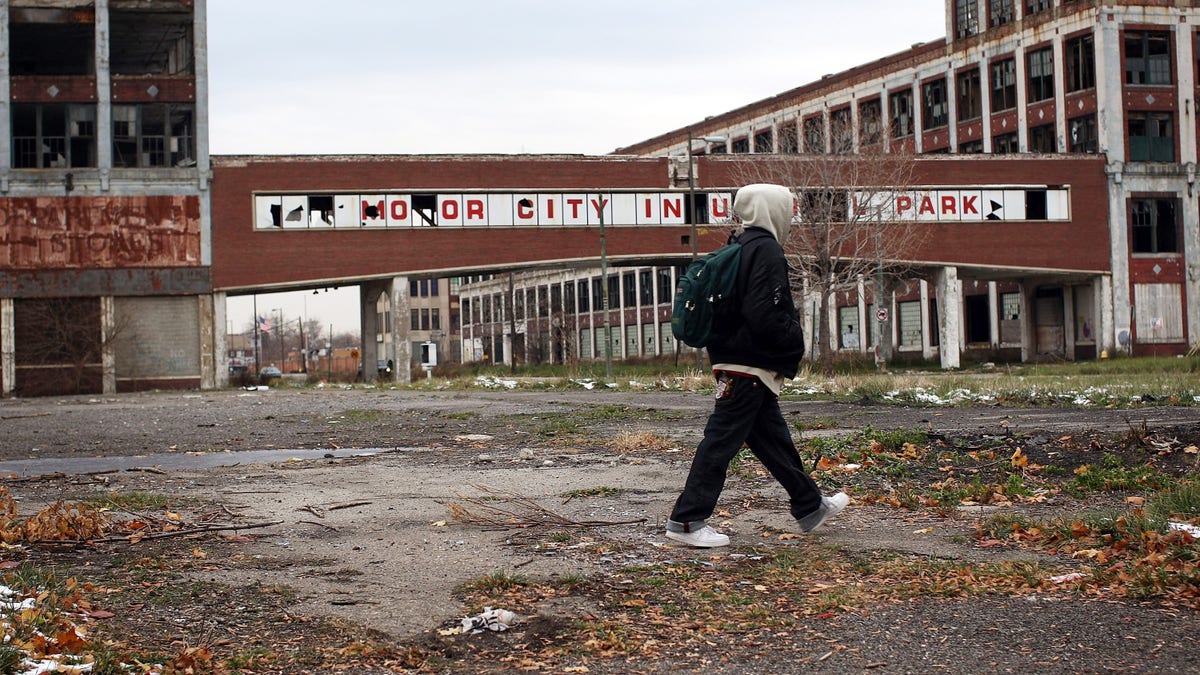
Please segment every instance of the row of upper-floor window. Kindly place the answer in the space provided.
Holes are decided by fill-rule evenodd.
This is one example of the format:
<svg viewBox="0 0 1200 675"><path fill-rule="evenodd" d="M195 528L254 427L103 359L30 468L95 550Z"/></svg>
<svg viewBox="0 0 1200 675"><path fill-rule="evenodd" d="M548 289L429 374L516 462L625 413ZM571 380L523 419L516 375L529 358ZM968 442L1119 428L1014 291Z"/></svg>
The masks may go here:
<svg viewBox="0 0 1200 675"><path fill-rule="evenodd" d="M950 77L933 78L920 85L921 132L948 127L952 96L955 104L958 122L969 122L983 118L983 90L986 71L991 113L1003 113L1019 107L1016 56L994 60L986 66L963 69L954 74L952 91ZM851 152L855 141L851 107L847 106L830 111L827 124L823 115L811 115L802 119L799 129L790 124L779 127L777 148L771 128L758 131L751 137L734 138L729 145L715 144L710 152L759 153L834 152ZM1125 82L1130 85L1170 86L1174 81L1170 31L1126 31L1124 35L1125 55ZM1093 89L1096 82L1094 38L1090 33L1068 38L1064 43L1062 76L1067 94ZM1032 104L1054 98L1059 70L1055 67L1053 46L1045 46L1025 53L1026 104ZM887 130L890 140L901 140L917 132L915 94L911 86L887 93ZM857 142L864 146L882 141L885 128L882 96L858 103ZM1070 120L1068 151L1096 152L1094 117ZM1046 148L1046 129L1040 126L1028 145L1031 152L1060 150ZM1143 137L1146 125L1137 114L1130 113L1130 137ZM999 137L994 144L994 152L1015 151L1015 140ZM965 143L965 152L982 151L982 140Z"/></svg>
<svg viewBox="0 0 1200 675"><path fill-rule="evenodd" d="M110 72L115 75L188 75L194 72L193 20L190 14L165 12L123 11L113 10L109 14L109 33L107 61ZM10 74L14 76L62 76L93 75L96 71L96 24L91 21L57 21L52 10L12 9L8 30L8 62Z"/></svg>
<svg viewBox="0 0 1200 675"><path fill-rule="evenodd" d="M11 108L12 167L20 169L98 167L97 108L95 104L30 104L14 103ZM180 167L195 164L195 107L189 104L162 104L112 105L111 143L113 167L124 168Z"/></svg>
<svg viewBox="0 0 1200 675"><path fill-rule="evenodd" d="M979 0L954 0L954 28L956 37L961 38L980 33L983 26L993 28L1003 26L1014 22L1018 19L1017 12L1018 7L1022 10L1021 18L1032 16L1052 9L1054 3L1050 0L985 0L986 21L981 23ZM1059 6L1072 4L1078 0L1058 0Z"/></svg>
<svg viewBox="0 0 1200 675"><path fill-rule="evenodd" d="M642 269L607 275L607 289L603 277L597 276L516 290L510 300L507 293L494 293L479 295L467 295L461 298L462 313L469 323L485 323L508 320L509 316L507 308L511 308L512 317L519 320L550 316L559 313L579 313L604 310L606 299L609 309L631 309L672 303L674 296L675 269L668 267Z"/></svg>

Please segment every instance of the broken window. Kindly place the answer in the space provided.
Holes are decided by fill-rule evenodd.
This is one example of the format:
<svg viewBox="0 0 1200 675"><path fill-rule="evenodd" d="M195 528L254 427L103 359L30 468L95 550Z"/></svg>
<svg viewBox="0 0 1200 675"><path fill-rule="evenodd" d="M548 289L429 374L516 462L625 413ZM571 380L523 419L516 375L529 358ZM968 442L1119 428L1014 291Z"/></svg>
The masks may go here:
<svg viewBox="0 0 1200 675"><path fill-rule="evenodd" d="M773 135L772 130L768 129L757 132L754 136L754 152L757 154L769 154L773 152Z"/></svg>
<svg viewBox="0 0 1200 675"><path fill-rule="evenodd" d="M1029 152L1040 153L1052 153L1057 152L1057 148L1056 129L1054 124L1033 126L1029 128L1028 146Z"/></svg>
<svg viewBox="0 0 1200 675"><path fill-rule="evenodd" d="M192 106L179 104L142 104L138 105L116 105L112 106L113 128L113 166L128 168L179 167L194 165L194 112Z"/></svg>
<svg viewBox="0 0 1200 675"><path fill-rule="evenodd" d="M1131 31L1126 33L1124 42L1125 48L1125 84L1168 85L1172 83L1170 32Z"/></svg>
<svg viewBox="0 0 1200 675"><path fill-rule="evenodd" d="M880 142L882 133L882 104L880 99L877 98L860 103L858 111L859 119L859 145L870 145Z"/></svg>
<svg viewBox="0 0 1200 675"><path fill-rule="evenodd" d="M56 76L91 75L95 73L95 35L94 12L90 10L12 8L10 12L9 37L9 73L14 76Z"/></svg>
<svg viewBox="0 0 1200 675"><path fill-rule="evenodd" d="M993 63L990 67L991 81L991 112L997 112L1012 109L1017 106L1017 94L1015 60L1011 58Z"/></svg>
<svg viewBox="0 0 1200 675"><path fill-rule="evenodd" d="M194 50L191 14L186 13L145 11L128 11L112 10L110 14L111 37L110 42L110 62L112 72L117 75L184 75L193 73Z"/></svg>
<svg viewBox="0 0 1200 675"><path fill-rule="evenodd" d="M1010 132L1012 133L997 135L993 137L992 145L994 154L1011 154L1019 152L1019 141L1017 132Z"/></svg>
<svg viewBox="0 0 1200 675"><path fill-rule="evenodd" d="M96 107L92 104L12 104L12 161L14 168L47 168L96 167Z"/></svg>
<svg viewBox="0 0 1200 675"><path fill-rule="evenodd" d="M831 151L835 154L847 154L853 150L853 125L850 107L844 107L830 112L830 127Z"/></svg>
<svg viewBox="0 0 1200 675"><path fill-rule="evenodd" d="M981 77L979 68L974 68L957 74L957 112L959 121L977 119L982 116Z"/></svg>
<svg viewBox="0 0 1200 675"><path fill-rule="evenodd" d="M922 85L923 99L923 129L927 130L947 126L948 122L948 112L946 82L946 78L940 78Z"/></svg>
<svg viewBox="0 0 1200 675"><path fill-rule="evenodd" d="M782 154L795 154L799 152L799 142L797 128L794 120L784 124L779 127L779 152Z"/></svg>
<svg viewBox="0 0 1200 675"><path fill-rule="evenodd" d="M892 138L902 138L912 135L914 131L913 124L913 94L910 88L892 93L889 97L889 109L891 117L891 126Z"/></svg>
<svg viewBox="0 0 1200 675"><path fill-rule="evenodd" d="M816 115L803 120L803 126L804 148L805 152L813 154L823 154L825 150L824 120L820 115Z"/></svg>
<svg viewBox="0 0 1200 675"><path fill-rule="evenodd" d="M1179 253L1179 241L1178 200L1169 198L1132 199L1131 206L1131 253Z"/></svg>
<svg viewBox="0 0 1200 675"><path fill-rule="evenodd" d="M1055 96L1053 49L1048 47L1036 51L1030 52L1027 56L1028 81L1027 98L1030 103L1049 99Z"/></svg>
<svg viewBox="0 0 1200 675"><path fill-rule="evenodd" d="M955 15L954 13L956 37L962 38L974 34L978 32L978 6L976 0L955 0Z"/></svg>
<svg viewBox="0 0 1200 675"><path fill-rule="evenodd" d="M1074 92L1095 87L1095 64L1094 41L1091 33L1067 40L1065 48L1067 87L1067 92Z"/></svg>
<svg viewBox="0 0 1200 675"><path fill-rule="evenodd" d="M1130 111L1128 121L1129 162L1175 162L1175 142L1173 136L1174 127L1173 116L1170 112L1154 112Z"/></svg>

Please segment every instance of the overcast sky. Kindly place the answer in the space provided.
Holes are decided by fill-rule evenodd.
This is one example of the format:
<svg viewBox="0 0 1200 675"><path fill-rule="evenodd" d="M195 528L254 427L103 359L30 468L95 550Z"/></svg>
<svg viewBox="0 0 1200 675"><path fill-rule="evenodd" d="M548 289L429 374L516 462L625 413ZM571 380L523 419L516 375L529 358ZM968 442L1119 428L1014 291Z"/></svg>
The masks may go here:
<svg viewBox="0 0 1200 675"><path fill-rule="evenodd" d="M208 0L208 31L211 153L220 154L605 153L845 70L945 36L944 0L846 0L832 4L791 0L600 0L340 0ZM309 293L307 312L357 326L357 314L333 316ZM260 308L285 305L293 316L305 310L299 299L260 298ZM249 311L239 305L229 308L234 330L240 330Z"/></svg>

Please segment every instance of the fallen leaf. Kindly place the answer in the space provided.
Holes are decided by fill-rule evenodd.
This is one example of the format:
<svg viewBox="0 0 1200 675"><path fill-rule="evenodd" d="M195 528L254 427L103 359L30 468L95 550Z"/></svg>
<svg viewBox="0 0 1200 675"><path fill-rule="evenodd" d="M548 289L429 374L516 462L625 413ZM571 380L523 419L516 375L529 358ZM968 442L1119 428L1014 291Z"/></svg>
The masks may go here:
<svg viewBox="0 0 1200 675"><path fill-rule="evenodd" d="M1144 505L1145 501L1145 498L1138 496L1130 496L1125 498L1126 502L1132 505L1139 506Z"/></svg>
<svg viewBox="0 0 1200 675"><path fill-rule="evenodd" d="M913 532L913 534L926 534L932 532L933 528L932 527L928 527L926 528L920 529Z"/></svg>
<svg viewBox="0 0 1200 675"><path fill-rule="evenodd" d="M102 610L94 610L88 613L89 618L100 619L105 619L112 618L116 615L110 611Z"/></svg>
<svg viewBox="0 0 1200 675"><path fill-rule="evenodd" d="M433 528L434 527L444 527L447 525L447 521L441 520L443 521L437 521L432 523Z"/></svg>
<svg viewBox="0 0 1200 675"><path fill-rule="evenodd" d="M1028 463L1028 457L1023 452L1021 448L1017 448L1013 454L1012 453L1011 462L1012 466L1017 468L1026 466Z"/></svg>

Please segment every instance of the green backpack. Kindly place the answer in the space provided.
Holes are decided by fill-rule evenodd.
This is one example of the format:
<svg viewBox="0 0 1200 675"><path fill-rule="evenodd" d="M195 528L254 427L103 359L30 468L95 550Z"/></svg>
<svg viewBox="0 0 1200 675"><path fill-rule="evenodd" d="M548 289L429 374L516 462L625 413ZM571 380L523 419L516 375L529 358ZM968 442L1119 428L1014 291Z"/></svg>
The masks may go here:
<svg viewBox="0 0 1200 675"><path fill-rule="evenodd" d="M717 317L727 311L736 293L736 283L741 255L741 243L733 242L705 256L692 261L678 281L672 308L671 324L674 337L692 347L700 348L709 346L720 334L715 325Z"/></svg>

